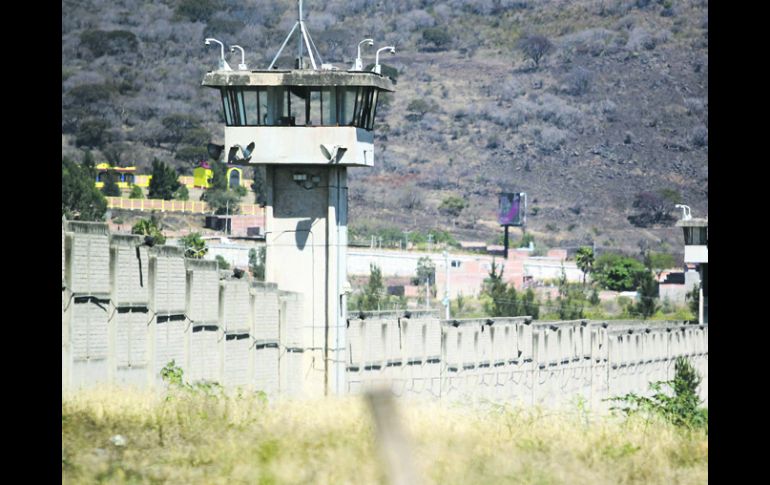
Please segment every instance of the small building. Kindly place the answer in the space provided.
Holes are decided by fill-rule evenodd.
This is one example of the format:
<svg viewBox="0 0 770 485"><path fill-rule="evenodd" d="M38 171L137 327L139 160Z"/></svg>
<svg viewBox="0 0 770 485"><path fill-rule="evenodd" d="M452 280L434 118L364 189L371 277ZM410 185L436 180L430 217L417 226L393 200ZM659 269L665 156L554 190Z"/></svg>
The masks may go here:
<svg viewBox="0 0 770 485"><path fill-rule="evenodd" d="M695 264L700 276L699 309L699 321L701 324L708 323L708 218L691 218L689 207L682 205L684 213L682 220L678 221L676 227L683 227L684 241L685 245L684 260L685 264Z"/></svg>
<svg viewBox="0 0 770 485"><path fill-rule="evenodd" d="M201 164L193 170L193 188L209 188L210 180L213 176L213 171L210 166L207 162L201 162Z"/></svg>
<svg viewBox="0 0 770 485"><path fill-rule="evenodd" d="M124 189L129 188L136 183L136 167L123 167L111 166L107 163L101 163L96 165L97 172L95 181L95 185L98 189L103 187L107 176L111 173L115 174L116 182L119 188Z"/></svg>

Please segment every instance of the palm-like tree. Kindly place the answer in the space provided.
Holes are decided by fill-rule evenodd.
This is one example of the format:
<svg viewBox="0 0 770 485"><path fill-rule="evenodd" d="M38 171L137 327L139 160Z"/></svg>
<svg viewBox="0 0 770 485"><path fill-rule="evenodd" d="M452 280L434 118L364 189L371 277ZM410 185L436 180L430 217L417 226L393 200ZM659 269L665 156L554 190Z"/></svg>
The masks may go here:
<svg viewBox="0 0 770 485"><path fill-rule="evenodd" d="M592 271L592 267L594 263L594 254L592 248L586 246L578 249L576 257L576 263L579 269L584 273L583 280L583 285L585 286L586 275Z"/></svg>

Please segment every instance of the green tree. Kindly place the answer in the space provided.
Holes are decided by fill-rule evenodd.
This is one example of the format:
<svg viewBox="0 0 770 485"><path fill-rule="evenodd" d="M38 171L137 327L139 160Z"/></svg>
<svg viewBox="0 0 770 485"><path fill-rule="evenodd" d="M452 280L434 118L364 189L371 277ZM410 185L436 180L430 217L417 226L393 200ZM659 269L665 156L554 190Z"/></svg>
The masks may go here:
<svg viewBox="0 0 770 485"><path fill-rule="evenodd" d="M102 221L107 208L106 198L95 186L95 175L89 167L80 165L63 156L62 161L62 215L69 219L89 221Z"/></svg>
<svg viewBox="0 0 770 485"><path fill-rule="evenodd" d="M384 298L385 292L384 285L380 268L374 264L370 264L370 275L369 280L364 290L362 297L359 301L359 310L379 310Z"/></svg>
<svg viewBox="0 0 770 485"><path fill-rule="evenodd" d="M100 119L90 119L82 122L78 125L76 133L75 146L80 147L100 148L112 139L111 133L108 131L111 127L110 122Z"/></svg>
<svg viewBox="0 0 770 485"><path fill-rule="evenodd" d="M578 249L576 256L576 263L579 269L584 273L583 278L583 284L585 285L586 276L591 270L593 266L594 262L594 253L592 248L586 246Z"/></svg>
<svg viewBox="0 0 770 485"><path fill-rule="evenodd" d="M218 215L231 214L237 214L239 210L240 197L234 191L226 190L223 191L210 189L205 192L204 197L211 209Z"/></svg>
<svg viewBox="0 0 770 485"><path fill-rule="evenodd" d="M635 311L645 319L649 318L657 312L660 307L657 305L658 287L653 275L651 272L642 272L640 278L640 285L638 289L639 299L635 307Z"/></svg>
<svg viewBox="0 0 770 485"><path fill-rule="evenodd" d="M645 263L656 275L658 279L664 270L674 267L676 263L673 255L667 253L647 251L645 255Z"/></svg>
<svg viewBox="0 0 770 485"><path fill-rule="evenodd" d="M636 259L612 253L605 253L595 259L592 272L594 279L602 288L614 291L628 291L635 290L639 284L640 274L645 271L644 265Z"/></svg>
<svg viewBox="0 0 770 485"><path fill-rule="evenodd" d="M265 277L265 271L266 249L263 245L258 250L255 248L250 249L249 254L249 268L255 278L259 281L264 281Z"/></svg>
<svg viewBox="0 0 770 485"><path fill-rule="evenodd" d="M152 163L152 177L149 184L149 198L169 200L173 199L175 192L180 188L181 184L179 183L177 173L173 168L158 160L154 159Z"/></svg>
<svg viewBox="0 0 770 485"><path fill-rule="evenodd" d="M428 281L429 285L435 285L435 265L429 256L424 256L419 259L417 264L416 277L413 282L418 285L423 284Z"/></svg>
<svg viewBox="0 0 770 485"><path fill-rule="evenodd" d="M131 199L144 199L144 193L143 189L139 186L137 185L133 185L130 192L129 197Z"/></svg>
<svg viewBox="0 0 770 485"><path fill-rule="evenodd" d="M160 245L165 244L166 238L162 231L159 221L153 213L149 219L141 219L135 223L132 227L131 233L146 236L151 236L156 244Z"/></svg>
<svg viewBox="0 0 770 485"><path fill-rule="evenodd" d="M201 237L200 233L195 232L187 235L180 239L180 244L184 249L185 257L195 259L202 259L208 251L205 241Z"/></svg>
<svg viewBox="0 0 770 485"><path fill-rule="evenodd" d="M487 297L484 303L484 309L487 314L492 317L507 317L527 315L537 318L539 317L539 303L535 298L534 292L530 289L523 296L520 296L513 285L510 286L503 281L503 270L493 262L488 276L485 280L482 290L482 295ZM499 273L496 271L500 268Z"/></svg>
<svg viewBox="0 0 770 485"><path fill-rule="evenodd" d="M466 201L459 197L454 196L450 196L445 198L439 206L438 209L440 213L454 219L458 218L463 209L467 207Z"/></svg>
<svg viewBox="0 0 770 485"><path fill-rule="evenodd" d="M121 190L117 183L117 174L111 170L107 171L103 178L104 185L101 190L105 196L120 197L121 195Z"/></svg>
<svg viewBox="0 0 770 485"><path fill-rule="evenodd" d="M538 319L540 310L540 304L537 300L534 291L529 287L524 294L522 299L521 312L524 315L530 316L534 319Z"/></svg>

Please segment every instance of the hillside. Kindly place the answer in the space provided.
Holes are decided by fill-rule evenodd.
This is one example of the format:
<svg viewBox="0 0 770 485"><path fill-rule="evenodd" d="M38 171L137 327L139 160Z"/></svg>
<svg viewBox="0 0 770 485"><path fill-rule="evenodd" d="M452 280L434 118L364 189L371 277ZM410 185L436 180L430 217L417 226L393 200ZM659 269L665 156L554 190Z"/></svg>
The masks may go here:
<svg viewBox="0 0 770 485"><path fill-rule="evenodd" d="M351 229L364 236L375 229L424 230L433 227L450 230L457 239L495 240L501 232L495 221L496 195L500 190L528 192L530 209L527 231L545 245L589 244L635 251L640 240L674 252L681 251L681 234L665 216L658 224L631 224L628 217L640 214L633 204L639 194L652 193L670 207L678 199L691 206L696 217L708 214L708 10L706 1L546 1L478 0L307 1L304 16L325 61L344 67L352 65L358 41L370 35L377 46L395 45L398 53L383 60L397 70L397 92L377 111L376 168L350 170ZM99 157L145 167L156 157L172 162L187 174L208 141L223 142L221 105L217 92L199 87L203 73L215 67L218 51L202 44L207 35L244 47L250 68L266 68L294 22L297 2L288 0L238 2L226 0L180 0L160 2L83 0L62 2L62 153L79 159L84 148L93 148ZM543 34L554 47L537 65L516 48L522 36ZM440 213L438 207L448 195L462 197L468 204L456 220ZM373 49L364 50L364 64L373 62Z"/></svg>

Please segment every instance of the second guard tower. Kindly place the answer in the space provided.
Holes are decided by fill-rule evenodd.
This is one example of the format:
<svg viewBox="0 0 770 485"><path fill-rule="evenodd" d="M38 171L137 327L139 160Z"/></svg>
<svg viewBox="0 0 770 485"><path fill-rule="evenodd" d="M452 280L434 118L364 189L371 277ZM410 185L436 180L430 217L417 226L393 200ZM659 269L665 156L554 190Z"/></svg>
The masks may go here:
<svg viewBox="0 0 770 485"><path fill-rule="evenodd" d="M298 20L267 70L247 70L244 62L234 71L221 59L219 69L204 74L202 85L219 90L225 119L223 155L226 163L233 165L264 165L266 173L266 281L277 283L280 289L301 293L303 300L303 332L301 346L286 351L303 352L304 395L312 396L345 392L347 276L346 265L348 202L347 167L371 167L374 163L374 123L379 96L384 92L394 92L391 79L376 72L341 70L323 62L304 23L300 0ZM292 70L273 68L295 31L298 37L297 56Z"/></svg>

